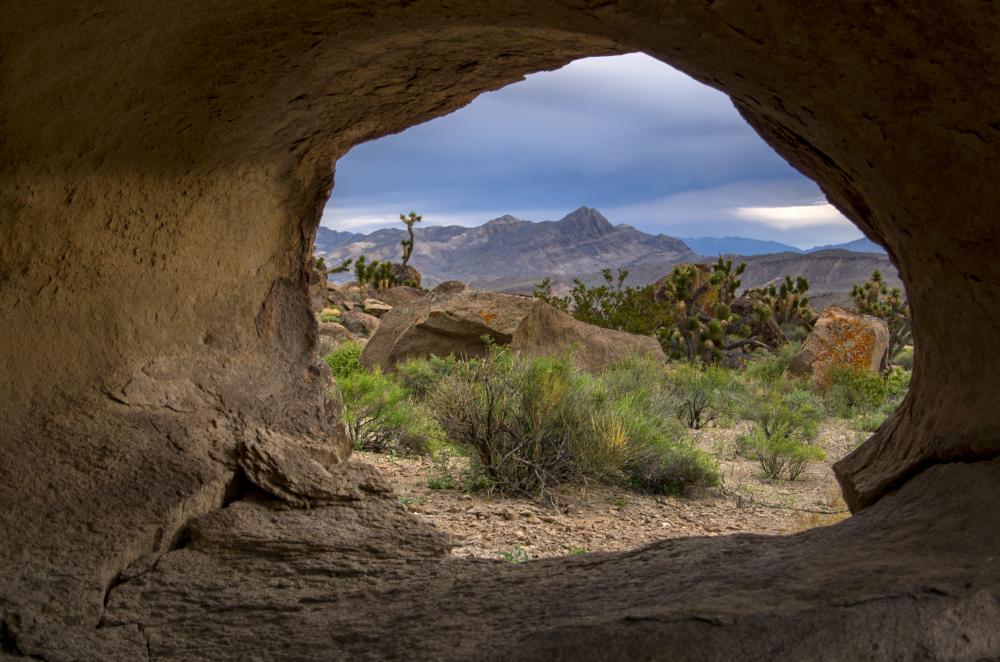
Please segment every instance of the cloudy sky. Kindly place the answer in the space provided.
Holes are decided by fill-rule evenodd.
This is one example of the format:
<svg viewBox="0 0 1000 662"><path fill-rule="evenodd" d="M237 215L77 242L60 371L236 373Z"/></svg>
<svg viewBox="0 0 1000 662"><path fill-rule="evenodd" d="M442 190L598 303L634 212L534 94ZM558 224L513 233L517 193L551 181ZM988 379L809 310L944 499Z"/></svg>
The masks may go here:
<svg viewBox="0 0 1000 662"><path fill-rule="evenodd" d="M795 171L767 146L739 116L726 96L643 54L578 60L557 71L536 74L499 91L485 94L458 112L357 147L337 163L336 184L321 223L334 229L362 232L399 224L398 213L415 210L424 215L425 224L475 226L507 213L528 220L556 220L580 206L595 207L614 223L627 223L649 232L684 237L734 235L775 240L802 247L847 241L862 235L828 203L816 185Z"/></svg>

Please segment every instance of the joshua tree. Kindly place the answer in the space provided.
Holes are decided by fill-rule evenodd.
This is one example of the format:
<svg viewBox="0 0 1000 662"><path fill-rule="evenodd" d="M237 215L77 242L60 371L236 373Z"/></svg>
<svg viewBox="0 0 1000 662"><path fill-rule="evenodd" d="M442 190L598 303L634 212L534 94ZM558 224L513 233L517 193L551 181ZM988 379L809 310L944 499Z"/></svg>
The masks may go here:
<svg viewBox="0 0 1000 662"><path fill-rule="evenodd" d="M718 288L718 303L728 305L735 297L735 295L741 284L740 277L746 269L746 263L741 263L733 270L733 263L731 259L725 259L720 255L715 265L713 265L713 272L709 282L712 285Z"/></svg>
<svg viewBox="0 0 1000 662"><path fill-rule="evenodd" d="M886 322L890 334L888 352L889 360L893 359L903 346L912 342L912 331L909 307L904 294L900 288L890 288L884 281L881 273L876 270L868 281L852 288L852 296L857 307L860 312L881 318Z"/></svg>
<svg viewBox="0 0 1000 662"><path fill-rule="evenodd" d="M366 257L363 255L358 257L355 263L355 277L359 284L369 284L380 290L390 288L401 283L394 272L392 263L388 262L381 262L377 260L367 261Z"/></svg>
<svg viewBox="0 0 1000 662"><path fill-rule="evenodd" d="M408 239L401 240L402 250L402 264L406 266L412 254L414 243L414 232L413 228L414 224L422 220L422 216L412 210L408 215L400 214L400 220L407 225Z"/></svg>
<svg viewBox="0 0 1000 662"><path fill-rule="evenodd" d="M661 296L672 302L674 327L668 337L665 349L692 362L699 358L706 363L718 361L725 351L741 347L767 347L754 336L752 321L757 317L766 318L770 312L755 306L745 314L737 314L731 305L741 284L739 277L746 269L745 262L734 267L732 261L720 257L708 278L699 278L696 265L681 265L675 268L666 279Z"/></svg>
<svg viewBox="0 0 1000 662"><path fill-rule="evenodd" d="M323 275L327 276L331 274L342 273L348 271L353 260L349 258L345 260L338 266L331 268L327 268L324 257L320 256L315 258L315 269Z"/></svg>
<svg viewBox="0 0 1000 662"><path fill-rule="evenodd" d="M790 276L786 276L784 281L777 288L773 283L764 287L751 290L750 294L759 297L762 303L769 307L776 322L784 329L794 325L800 326L808 331L812 328L817 318L816 314L809 305L809 300L806 295L810 286L808 279L800 276L793 280Z"/></svg>

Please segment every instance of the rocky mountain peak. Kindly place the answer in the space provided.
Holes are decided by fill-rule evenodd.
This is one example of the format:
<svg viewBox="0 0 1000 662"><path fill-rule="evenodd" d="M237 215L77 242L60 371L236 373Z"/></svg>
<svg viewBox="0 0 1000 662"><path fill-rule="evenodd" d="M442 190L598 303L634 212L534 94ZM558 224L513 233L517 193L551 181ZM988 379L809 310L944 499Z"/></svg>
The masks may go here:
<svg viewBox="0 0 1000 662"><path fill-rule="evenodd" d="M558 221L560 225L572 227L573 231L603 233L611 231L615 228L608 219L601 214L598 210L587 207L581 207L567 215Z"/></svg>

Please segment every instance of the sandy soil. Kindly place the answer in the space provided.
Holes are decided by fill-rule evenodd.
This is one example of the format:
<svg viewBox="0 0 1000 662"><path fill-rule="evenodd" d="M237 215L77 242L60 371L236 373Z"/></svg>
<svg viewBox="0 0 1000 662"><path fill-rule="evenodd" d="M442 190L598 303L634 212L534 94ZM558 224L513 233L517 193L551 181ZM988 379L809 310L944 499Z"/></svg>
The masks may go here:
<svg viewBox="0 0 1000 662"><path fill-rule="evenodd" d="M706 495L684 498L643 495L624 488L593 484L567 486L559 492L560 509L528 499L463 492L459 482L466 460L451 457L446 464L423 458L403 458L358 451L355 458L379 466L407 508L455 538L454 555L522 560L587 552L632 549L663 538L741 533L784 534L833 523L849 516L832 473L832 464L856 447L859 435L840 421L828 421L822 426L817 442L826 451L826 460L811 464L797 481L770 481L763 478L756 462L735 457L735 440L741 428L726 429L712 428L698 432L698 443L719 460L723 484ZM431 484L448 483L447 475L453 476L453 489L432 489Z"/></svg>

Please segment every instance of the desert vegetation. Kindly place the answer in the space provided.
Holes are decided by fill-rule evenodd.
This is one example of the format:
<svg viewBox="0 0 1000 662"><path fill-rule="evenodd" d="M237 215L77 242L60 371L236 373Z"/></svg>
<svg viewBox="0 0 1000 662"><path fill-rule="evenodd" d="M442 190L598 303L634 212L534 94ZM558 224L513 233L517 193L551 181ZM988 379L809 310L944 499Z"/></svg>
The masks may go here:
<svg viewBox="0 0 1000 662"><path fill-rule="evenodd" d="M876 369L860 364L834 364L819 377L790 369L820 318L809 304L807 279L789 277L763 288L740 291L743 266L723 258L710 265L681 265L654 285L629 285L625 270L605 270L603 283L591 287L578 280L565 296L555 295L548 280L537 284L534 296L586 324L657 338L664 354L631 356L596 371L577 360L577 346L542 356L521 354L490 336L480 338L485 351L477 356L430 355L406 359L382 369L361 365L365 339L341 341L324 357L335 382L330 393L339 404L355 450L401 480L401 503L419 512L425 503L441 503L432 513L467 511L471 504L533 504L551 513L568 513L575 493L604 494L590 510L604 505L648 520L656 499L667 499L682 514L698 504L723 504L744 519L762 508L807 515L810 525L756 513L752 530L793 530L847 516L842 503L817 494L831 492L830 464L858 445L893 412L907 392L913 346L893 346L893 361ZM906 306L892 305L893 292L880 294L878 274L855 290L876 303L865 309L878 317L894 316L902 328ZM494 542L492 555L524 561L539 551L528 539ZM562 546L562 553L603 544L571 535ZM328 308L318 313L322 321L353 315ZM623 540L644 540L656 533L628 530ZM378 296L378 277L363 282L367 296ZM715 521L709 509L699 526ZM506 506L495 506L504 519L510 514ZM490 323L495 313L475 313Z"/></svg>

